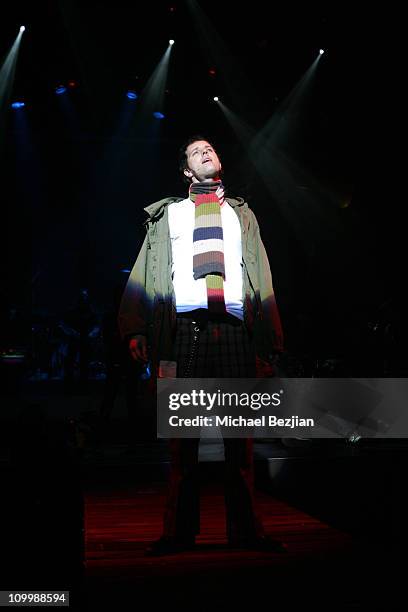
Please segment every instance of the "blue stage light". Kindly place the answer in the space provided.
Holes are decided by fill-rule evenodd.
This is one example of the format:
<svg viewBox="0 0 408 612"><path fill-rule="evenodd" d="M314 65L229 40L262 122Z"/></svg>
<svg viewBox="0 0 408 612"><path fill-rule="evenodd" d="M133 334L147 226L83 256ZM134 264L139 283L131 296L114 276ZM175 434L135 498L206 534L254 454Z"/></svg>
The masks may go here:
<svg viewBox="0 0 408 612"><path fill-rule="evenodd" d="M154 112L153 115L156 119L164 119L165 117L165 115L160 112Z"/></svg>
<svg viewBox="0 0 408 612"><path fill-rule="evenodd" d="M126 95L127 95L128 98L134 100L138 98L138 95L133 91L128 91Z"/></svg>
<svg viewBox="0 0 408 612"><path fill-rule="evenodd" d="M66 91L66 87L64 86L59 86L55 89L55 93L59 95L65 93Z"/></svg>
<svg viewBox="0 0 408 612"><path fill-rule="evenodd" d="M11 106L13 109L17 109L21 108L25 106L25 103L21 101L17 101L13 103L12 102Z"/></svg>

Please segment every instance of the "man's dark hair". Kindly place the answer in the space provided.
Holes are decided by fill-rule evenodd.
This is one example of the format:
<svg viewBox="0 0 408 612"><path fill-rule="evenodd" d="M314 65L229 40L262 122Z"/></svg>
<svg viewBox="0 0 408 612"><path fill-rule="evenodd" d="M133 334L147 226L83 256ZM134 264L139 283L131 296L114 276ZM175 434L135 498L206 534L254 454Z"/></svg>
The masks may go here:
<svg viewBox="0 0 408 612"><path fill-rule="evenodd" d="M182 175L184 182L188 183L192 182L184 174L184 170L188 168L187 157L186 151L188 146L192 144L197 141L207 141L216 152L216 149L214 145L211 140L209 140L206 136L197 134L191 137L180 147L179 154L179 169Z"/></svg>

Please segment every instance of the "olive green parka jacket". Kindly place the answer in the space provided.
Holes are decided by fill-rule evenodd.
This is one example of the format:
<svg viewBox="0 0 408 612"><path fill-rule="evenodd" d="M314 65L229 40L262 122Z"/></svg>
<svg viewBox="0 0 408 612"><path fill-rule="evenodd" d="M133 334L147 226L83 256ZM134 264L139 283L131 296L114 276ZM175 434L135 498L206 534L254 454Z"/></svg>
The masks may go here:
<svg viewBox="0 0 408 612"><path fill-rule="evenodd" d="M148 216L144 224L147 231L144 241L130 275L122 297L118 318L119 329L123 340L139 334L147 336L147 343L152 373L156 374L158 363L162 360L172 360L176 314L175 297L172 279L172 252L168 220L168 205L182 200L182 198L169 197L154 203L144 209ZM257 356L265 361L269 362L273 360L273 355L283 351L283 337L281 323L273 289L271 273L268 258L260 236L259 227L255 215L242 198L226 198L226 202L234 209L240 221L242 241L243 287L244 321L254 338Z"/></svg>

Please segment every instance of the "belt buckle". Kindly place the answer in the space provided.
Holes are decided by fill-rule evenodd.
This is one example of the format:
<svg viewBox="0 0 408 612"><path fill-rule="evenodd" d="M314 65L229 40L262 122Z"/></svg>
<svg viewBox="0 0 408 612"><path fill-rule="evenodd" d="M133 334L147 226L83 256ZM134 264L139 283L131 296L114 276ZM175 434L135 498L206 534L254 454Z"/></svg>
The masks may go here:
<svg viewBox="0 0 408 612"><path fill-rule="evenodd" d="M192 320L191 322L194 327L193 328L194 332L197 332L201 330L200 323L195 320Z"/></svg>

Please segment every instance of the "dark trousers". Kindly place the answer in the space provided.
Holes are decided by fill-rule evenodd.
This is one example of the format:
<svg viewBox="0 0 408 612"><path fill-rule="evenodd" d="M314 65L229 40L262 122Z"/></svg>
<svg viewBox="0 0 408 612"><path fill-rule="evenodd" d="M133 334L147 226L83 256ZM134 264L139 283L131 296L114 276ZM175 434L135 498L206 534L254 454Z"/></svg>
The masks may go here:
<svg viewBox="0 0 408 612"><path fill-rule="evenodd" d="M208 317L207 311L194 311L186 316L179 316L174 346L174 357L177 363L177 376L194 378L225 377L231 378L248 377L255 377L255 353L252 340L243 323L235 317L223 316L212 319ZM170 439L171 462L169 490L164 519L164 535L169 537L188 538L194 537L200 530L199 485L198 462L199 439L181 439ZM252 439L240 439L224 438L226 524L227 536L230 541L243 538L251 538L263 533L262 524L255 514L253 499L253 448Z"/></svg>

